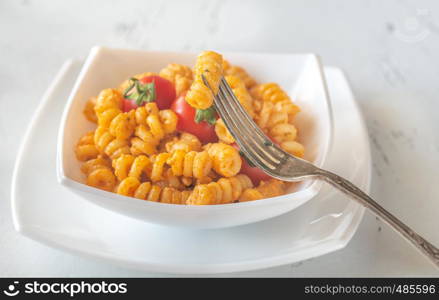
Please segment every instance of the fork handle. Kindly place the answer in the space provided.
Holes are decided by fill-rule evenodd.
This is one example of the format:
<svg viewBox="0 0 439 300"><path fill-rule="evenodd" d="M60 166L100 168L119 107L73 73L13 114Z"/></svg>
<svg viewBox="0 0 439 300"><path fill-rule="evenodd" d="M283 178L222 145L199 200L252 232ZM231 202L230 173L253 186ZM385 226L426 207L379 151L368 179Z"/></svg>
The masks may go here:
<svg viewBox="0 0 439 300"><path fill-rule="evenodd" d="M333 173L319 169L316 174L322 179L335 187L342 192L355 199L361 204L372 211L375 215L379 217L407 240L413 244L416 248L428 258L439 268L439 249L433 245L385 209L365 193L349 181Z"/></svg>

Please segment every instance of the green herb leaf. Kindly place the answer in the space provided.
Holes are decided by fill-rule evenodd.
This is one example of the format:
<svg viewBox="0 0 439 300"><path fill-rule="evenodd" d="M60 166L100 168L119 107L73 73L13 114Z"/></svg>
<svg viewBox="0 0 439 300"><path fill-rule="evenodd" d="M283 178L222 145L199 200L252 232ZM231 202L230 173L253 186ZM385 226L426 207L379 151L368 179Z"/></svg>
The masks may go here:
<svg viewBox="0 0 439 300"><path fill-rule="evenodd" d="M124 98L135 100L134 101L137 106L141 106L145 102L147 103L155 101L157 95L156 94L155 84L154 82L142 84L139 80L135 78L130 78L130 85L124 92Z"/></svg>
<svg viewBox="0 0 439 300"><path fill-rule="evenodd" d="M216 122L216 111L214 107L212 106L208 108L203 110L201 109L197 109L196 111L195 118L195 122L198 123L205 121L211 125L214 125Z"/></svg>

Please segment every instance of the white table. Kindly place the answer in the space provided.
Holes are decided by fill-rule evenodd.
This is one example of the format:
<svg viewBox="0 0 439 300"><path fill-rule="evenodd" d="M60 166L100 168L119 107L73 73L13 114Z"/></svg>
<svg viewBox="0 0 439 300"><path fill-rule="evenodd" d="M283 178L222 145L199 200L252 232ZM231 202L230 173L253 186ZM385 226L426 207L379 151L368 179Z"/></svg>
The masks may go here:
<svg viewBox="0 0 439 300"><path fill-rule="evenodd" d="M364 113L372 143L373 167L372 195L384 206L434 243L439 246L439 212L432 209L435 202L439 200L439 124L438 120L439 104L437 97L439 90L439 4L433 1L248 1L98 1L64 1L2 0L0 4L0 97L0 151L0 276L165 276L134 271L74 256L42 245L21 236L14 231L10 211L10 195L11 175L17 150L25 129L45 89L63 62L70 57L84 57L93 45L101 45L159 50L176 50L197 51L207 49L230 51L278 52L315 52L320 54L325 64L338 66L346 71L357 99ZM252 272L223 275L231 276L438 276L439 272L390 229L367 212L358 231L346 249L301 263Z"/></svg>

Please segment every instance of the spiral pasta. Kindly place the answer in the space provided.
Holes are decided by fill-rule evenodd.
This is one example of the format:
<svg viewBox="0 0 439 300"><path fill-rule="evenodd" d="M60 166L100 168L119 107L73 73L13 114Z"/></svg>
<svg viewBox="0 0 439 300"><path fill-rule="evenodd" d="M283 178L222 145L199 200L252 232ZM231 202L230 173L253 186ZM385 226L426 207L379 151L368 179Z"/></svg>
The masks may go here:
<svg viewBox="0 0 439 300"><path fill-rule="evenodd" d="M139 180L141 179L142 175L150 176L151 168L151 162L149 158L144 155L140 155L136 157L129 154L124 154L115 159L111 162L114 169L114 172L118 180L122 180L128 177L133 177Z"/></svg>
<svg viewBox="0 0 439 300"><path fill-rule="evenodd" d="M274 197L281 195L285 193L285 187L283 182L275 179L271 179L267 182L262 181L257 188L248 188L244 190L239 198L239 202L243 202L257 200L265 198L269 198Z"/></svg>
<svg viewBox="0 0 439 300"><path fill-rule="evenodd" d="M89 160L82 165L81 170L87 177L86 184L93 187L108 191L113 191L116 184L116 179L112 171L109 161L100 156L99 157Z"/></svg>
<svg viewBox="0 0 439 300"><path fill-rule="evenodd" d="M250 92L253 98L257 100L255 106L256 110L259 110L266 102L270 102L274 104L277 111L286 111L291 121L300 110L299 107L293 103L292 103L290 98L281 88L278 84L274 83L267 83L265 84L260 84L253 87Z"/></svg>
<svg viewBox="0 0 439 300"><path fill-rule="evenodd" d="M167 134L173 133L176 129L178 118L176 114L171 110L159 110L155 103L150 103L129 112L132 121L135 125L134 136L131 140L131 148L130 150L133 155L145 154L150 155L156 153L156 147L165 136Z"/></svg>
<svg viewBox="0 0 439 300"><path fill-rule="evenodd" d="M300 143L296 141L285 141L280 143L281 148L291 154L298 157L303 158L304 158L305 154L305 147Z"/></svg>
<svg viewBox="0 0 439 300"><path fill-rule="evenodd" d="M221 78L223 74L222 66L223 62L221 55L212 51L203 51L198 57L194 69L194 80L185 98L188 103L193 107L199 109L206 109L213 105L213 98L218 91ZM205 85L201 76L203 74L209 84L210 88Z"/></svg>
<svg viewBox="0 0 439 300"><path fill-rule="evenodd" d="M97 99L97 97L90 97L88 101L86 103L83 113L85 116L90 122L97 123L97 116L94 109Z"/></svg>
<svg viewBox="0 0 439 300"><path fill-rule="evenodd" d="M217 120L215 124L215 132L220 142L227 144L233 144L235 141L234 137L231 134L227 128L223 120L221 118Z"/></svg>
<svg viewBox="0 0 439 300"><path fill-rule="evenodd" d="M118 90L114 89L104 89L99 95L96 102L95 109L96 114L98 122L98 126L110 129L108 132L118 139L127 139L133 134L134 128L131 114L127 113L123 113L120 108L121 107L122 95Z"/></svg>
<svg viewBox="0 0 439 300"><path fill-rule="evenodd" d="M278 84L274 83L268 83L264 84L260 84L254 87L250 90L253 97L265 101L273 102L274 103L286 100L290 100L289 96L282 90Z"/></svg>
<svg viewBox="0 0 439 300"><path fill-rule="evenodd" d="M212 159L212 165L214 170L220 175L226 177L231 177L237 175L241 168L242 161L240 156L238 150L231 146L223 143L212 143L205 146L208 153Z"/></svg>
<svg viewBox="0 0 439 300"><path fill-rule="evenodd" d="M256 85L251 91L256 100L255 110L257 111L255 118L256 123L275 141L279 144L282 149L298 157L304 157L304 146L297 141L297 129L293 124L294 117L299 111L299 107L292 103L288 95L275 83Z"/></svg>
<svg viewBox="0 0 439 300"><path fill-rule="evenodd" d="M170 141L166 142L165 148L167 152L171 152L177 150L183 150L187 152L194 151L200 151L201 149L201 143L199 139L195 136L191 134L184 132L182 133L181 133L179 137L175 137Z"/></svg>
<svg viewBox="0 0 439 300"><path fill-rule="evenodd" d="M98 95L94 109L96 113L99 125L108 128L113 118L121 112L122 100L122 94L118 90L112 89L104 89Z"/></svg>
<svg viewBox="0 0 439 300"><path fill-rule="evenodd" d="M151 158L152 164L152 168L151 175L150 177L153 182L162 180L163 179L163 175L165 172L165 165L167 161L170 156L170 154L165 152L166 153L160 153L156 155Z"/></svg>
<svg viewBox="0 0 439 300"><path fill-rule="evenodd" d="M193 76L192 71L189 67L179 64L172 63L170 64L160 71L159 75L164 78L170 81L174 84L177 96L181 95L189 89L191 85L193 80Z"/></svg>
<svg viewBox="0 0 439 300"><path fill-rule="evenodd" d="M273 179L262 182L257 186L252 185L259 181L246 167L241 169L243 162L240 154L236 147L234 138L230 133L222 119L218 118L212 105L223 76L241 104L249 115L270 138L284 150L298 157L304 157L305 148L298 140L299 133L295 125L295 116L299 111L299 107L294 104L286 93L275 83L258 84L252 76L242 68L231 64L222 58L221 54L211 51L205 51L198 55L194 68L175 63L168 64L157 73L148 72L135 75L124 81L116 88L104 88L98 95L88 98L84 107L83 114L90 121L96 124L96 129L80 137L74 149L76 157L82 163L81 170L85 175L87 185L126 196L162 203L196 205L219 204L248 201L272 197L286 193L286 183ZM148 76L159 76L171 82L175 88L176 96L184 96L186 101L194 110L187 106L185 111L178 111L178 116L172 109L159 109L164 102L174 100L160 97L163 91L169 91L169 98L174 97L173 88L147 85L141 87L136 81ZM196 123L205 122L213 126L219 142L206 144L201 142L204 137L204 123L198 128L194 123L190 129L182 127L188 116ZM137 99L136 106L127 105L125 97ZM179 123L179 116L185 121ZM196 136L186 131L195 132Z"/></svg>
<svg viewBox="0 0 439 300"><path fill-rule="evenodd" d="M75 149L75 153L78 160L83 161L89 160L95 158L99 155L99 151L96 147L94 141L94 132L92 131L93 132L89 132L79 139Z"/></svg>
<svg viewBox="0 0 439 300"><path fill-rule="evenodd" d="M212 166L212 160L209 155L207 151L203 151L199 152L193 151L187 152L183 150L174 150L169 156L166 163L170 166L173 173L176 176L193 177L199 179L203 179L208 176L211 170Z"/></svg>
<svg viewBox="0 0 439 300"><path fill-rule="evenodd" d="M244 83L238 76L229 75L225 77L225 78L227 82L231 88L233 92L241 104L247 112L253 119L254 116L254 110L252 105L253 100Z"/></svg>
<svg viewBox="0 0 439 300"><path fill-rule="evenodd" d="M113 159L118 158L121 154L130 154L130 148L128 140L120 139L115 138L109 131L107 128L100 126L99 125L94 134L94 141L97 149L102 153L108 156Z"/></svg>
<svg viewBox="0 0 439 300"><path fill-rule="evenodd" d="M234 202L239 199L243 191L253 186L251 181L249 177L243 174L239 174L239 175L227 178L222 178L216 182L212 182L208 184L202 184L196 185L192 193L188 199L186 204L197 205L222 204L230 203Z"/></svg>
<svg viewBox="0 0 439 300"><path fill-rule="evenodd" d="M141 183L137 178L133 177L127 177L121 181L117 188L117 193L123 195L145 200L157 202L167 203L174 204L185 204L191 193L190 191L180 191L176 189L168 187L161 188L159 185L152 184L151 182L145 182Z"/></svg>
<svg viewBox="0 0 439 300"><path fill-rule="evenodd" d="M228 75L235 76L241 79L245 85L246 88L249 89L256 85L258 83L242 68L237 66L233 66L229 64L225 59L223 62L224 75Z"/></svg>

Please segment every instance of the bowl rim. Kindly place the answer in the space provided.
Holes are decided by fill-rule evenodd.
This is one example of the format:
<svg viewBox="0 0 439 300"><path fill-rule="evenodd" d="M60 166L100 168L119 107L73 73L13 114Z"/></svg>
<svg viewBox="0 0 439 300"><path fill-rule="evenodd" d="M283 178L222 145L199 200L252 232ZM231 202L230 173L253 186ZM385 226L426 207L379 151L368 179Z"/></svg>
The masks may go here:
<svg viewBox="0 0 439 300"><path fill-rule="evenodd" d="M87 73L95 58L103 51L125 51L142 52L160 54L186 54L197 55L193 52L183 51L162 51L146 50L130 48L115 48L103 46L94 46L91 49L76 79L64 108L61 118L58 132L57 141L56 170L58 182L67 187L75 190L79 190L103 198L107 198L110 200L121 200L132 205L136 205L140 204L145 207L166 207L173 210L221 210L233 208L240 208L270 205L285 201L293 201L292 197L299 198L303 195L310 194L312 196L296 206L298 207L312 199L321 189L323 182L316 179L304 189L290 193L274 197L260 199L256 201L237 202L224 204L206 205L185 205L150 201L146 201L102 190L88 186L85 184L72 179L65 174L63 161L64 155L64 134L68 116L78 90L82 83L84 77ZM328 137L322 152L322 156L319 167L322 167L325 163L332 147L333 137L333 115L331 102L321 60L319 55L314 53L285 53L242 52L224 51L224 55L235 54L285 56L298 55L312 57L317 63L317 70L322 83L324 96L328 115ZM119 210L103 205L101 201L90 198L85 199L100 206L122 214Z"/></svg>

